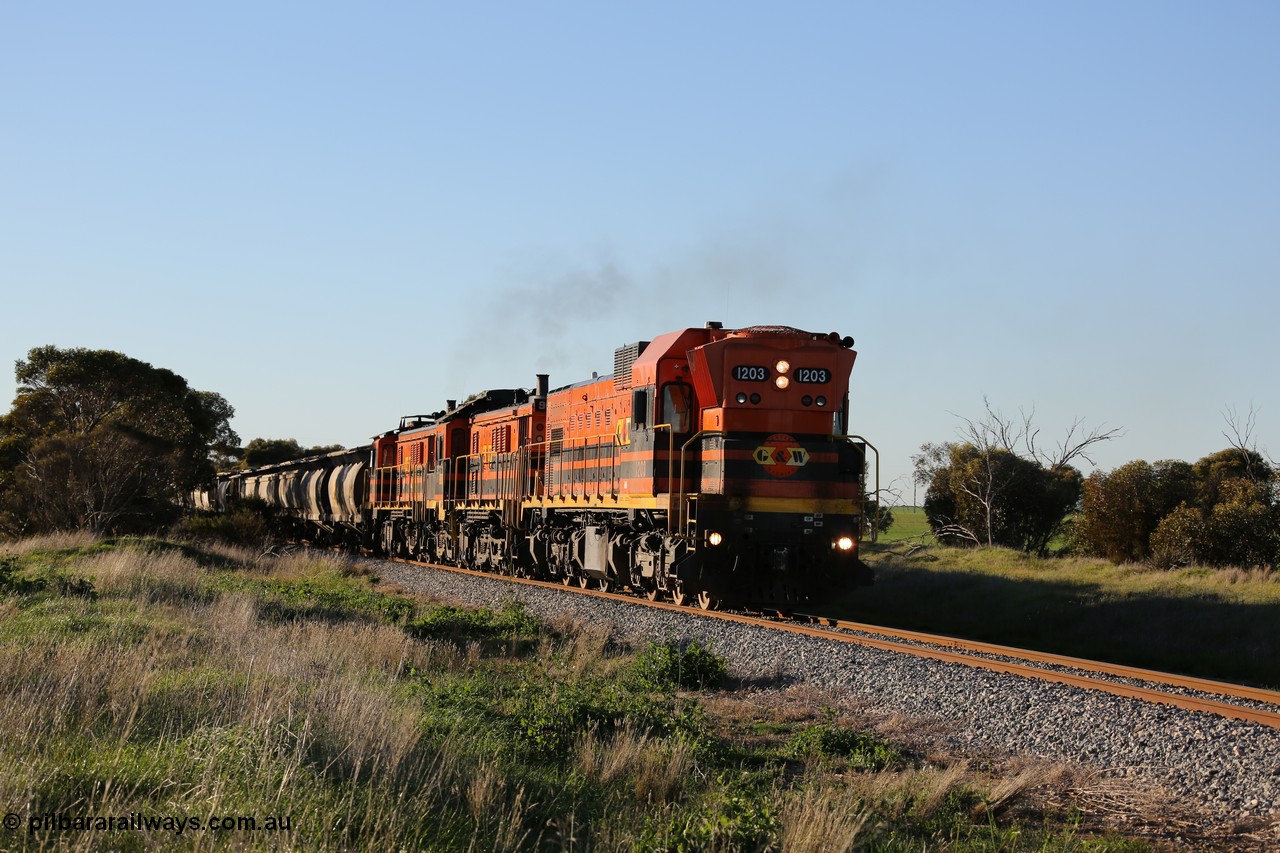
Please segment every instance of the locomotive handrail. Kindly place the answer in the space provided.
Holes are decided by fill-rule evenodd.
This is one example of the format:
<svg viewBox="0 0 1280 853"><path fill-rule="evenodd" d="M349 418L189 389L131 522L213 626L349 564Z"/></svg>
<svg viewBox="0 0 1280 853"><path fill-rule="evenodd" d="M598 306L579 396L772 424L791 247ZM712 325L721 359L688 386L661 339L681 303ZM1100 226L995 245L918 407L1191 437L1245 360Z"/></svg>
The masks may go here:
<svg viewBox="0 0 1280 853"><path fill-rule="evenodd" d="M553 487L544 468L540 477L534 467L539 459L545 464L553 455L568 454L577 459L568 469L568 481L558 481L554 487L557 497L563 497L566 487L573 498L580 489L584 498L618 497L620 444L615 433L530 441L510 451L498 452L480 450L441 458L433 469L405 462L372 468L370 486L373 507L377 509L403 508L427 501L428 473L440 476L441 499L446 505L471 500L514 500L522 498L522 481L527 482L530 497L547 497ZM673 532L688 520L683 508L687 493L684 482L686 472L685 453L694 440L710 433L723 435L722 431L700 431L681 446L679 480L674 491L669 487L676 476L674 431L671 423L661 423L650 428L668 431L667 473L668 494L674 493L679 504L667 519ZM486 468L494 473L493 492L489 493L485 478ZM593 449L598 452L589 465L586 454ZM651 494L658 496L656 470ZM586 475L594 472L594 480L589 483ZM609 476L601 478L607 467Z"/></svg>
<svg viewBox="0 0 1280 853"><path fill-rule="evenodd" d="M871 448L875 456L875 488L873 493L877 496L870 536L872 543L876 542L880 500L879 488L880 472L880 460L878 448L862 436L858 435L848 435L839 437L849 442L860 441L867 447ZM864 509L865 507L865 487L863 493Z"/></svg>
<svg viewBox="0 0 1280 853"><path fill-rule="evenodd" d="M672 469L674 453L674 431L671 423L666 423L662 424L655 424L652 428L655 432L660 429L666 429L669 435L668 464L668 471L667 478L669 491L672 477ZM652 494L655 498L658 494L656 486L656 465L653 480L654 485ZM669 532L675 532L671 527L671 513L668 509L668 528Z"/></svg>
<svg viewBox="0 0 1280 853"><path fill-rule="evenodd" d="M680 490L678 494L678 518L679 530L683 531L688 520L685 510L685 494L684 490L685 476L685 453L691 443L706 435L718 435L723 436L727 433L722 430L700 430L681 446L680 463Z"/></svg>
<svg viewBox="0 0 1280 853"><path fill-rule="evenodd" d="M609 468L607 491L610 497L617 498L618 464L618 444L614 435L592 435L530 441L513 451L497 454L503 461L514 461L522 477L525 472L532 474L534 462L539 455L544 462L553 456L581 454L579 458L569 460L580 464L571 467L569 481L556 483L557 497L564 497L563 490L567 486L571 497L577 498L576 490L581 486L582 498L602 497L607 488L601 482L600 471ZM544 469L542 478L530 479L530 488L526 496L531 498L546 497L550 485ZM594 465L587 465L586 451L593 449L600 451L607 448L611 451L607 458L600 452L594 458ZM586 476L589 470L595 472L595 479L589 486ZM513 471L511 480L519 488L519 479ZM557 450L552 450L552 444L557 445Z"/></svg>
<svg viewBox="0 0 1280 853"><path fill-rule="evenodd" d="M515 461L517 455L515 451L500 452L479 450L475 452L461 454L453 458L457 463L467 462L462 477L455 477L452 486L452 500L484 500L484 473L486 468L494 473L495 484L492 500L500 501L509 499L504 490L511 485L507 463ZM475 479L475 495L471 494L473 475ZM464 468L460 463L457 468Z"/></svg>

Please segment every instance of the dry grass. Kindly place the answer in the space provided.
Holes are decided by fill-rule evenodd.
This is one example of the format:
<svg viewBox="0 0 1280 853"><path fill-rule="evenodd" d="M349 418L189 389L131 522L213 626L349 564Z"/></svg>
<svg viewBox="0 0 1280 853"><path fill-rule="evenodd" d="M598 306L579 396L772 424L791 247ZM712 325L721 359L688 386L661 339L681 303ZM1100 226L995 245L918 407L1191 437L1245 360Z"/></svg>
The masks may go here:
<svg viewBox="0 0 1280 853"><path fill-rule="evenodd" d="M884 563L886 569L896 566L926 567L935 572L945 572L1018 581L1046 581L1081 586L1102 586L1110 597L1157 594L1196 595L1222 595L1226 600L1265 603L1280 601L1280 573L1266 568L1217 568L1193 566L1170 570L1158 569L1138 563L1116 565L1101 558L1073 556L1042 558L1016 550L997 547L962 548L935 546L907 560L887 553L867 555L874 564Z"/></svg>
<svg viewBox="0 0 1280 853"><path fill-rule="evenodd" d="M363 839L385 839L394 846L424 809L446 807L465 769L423 744L419 708L402 696L397 683L407 666L423 667L442 654L441 644L416 642L396 627L366 623L261 622L258 602L247 594L195 595L199 568L178 551L121 550L89 557L81 568L93 577L103 601L71 598L57 602L57 620L89 626L101 623L103 606L126 615L142 632L131 638L100 628L0 645L0 743L0 758L9 771L0 776L0 799L10 803L74 801L94 814L127 814L152 801L194 816L244 813L247 803L278 803L302 826L360 825ZM384 790L399 788L405 810L391 809L368 793L338 801L319 779L373 782ZM287 562L284 570L294 577L333 568L327 559L318 566ZM93 838L64 845L94 849ZM314 836L317 847L342 843ZM17 614L10 600L3 611Z"/></svg>
<svg viewBox="0 0 1280 853"><path fill-rule="evenodd" d="M1070 765L1058 762L1033 762L1012 766L993 779L981 805L983 812L999 813L1018 801L1028 797L1037 791L1053 791L1067 789L1075 783L1077 771Z"/></svg>
<svg viewBox="0 0 1280 853"><path fill-rule="evenodd" d="M577 678L589 672L599 672L607 670L607 663L614 640L612 626L590 623L573 614L560 614L551 618L546 625L547 633L539 649L539 657L546 662L559 658L560 666L567 675Z"/></svg>
<svg viewBox="0 0 1280 853"><path fill-rule="evenodd" d="M785 797L780 812L780 840L782 849L791 853L830 853L853 850L858 838L873 812L867 804L844 789L833 787L813 787Z"/></svg>
<svg viewBox="0 0 1280 853"><path fill-rule="evenodd" d="M914 801L914 809L919 815L927 817L933 815L952 793L959 788L968 785L971 779L967 761L961 760L940 769L927 768L910 775L904 788L910 792Z"/></svg>
<svg viewBox="0 0 1280 853"><path fill-rule="evenodd" d="M611 633L608 628L592 624L573 636L566 650L567 669L573 676L578 677L588 672L601 669L608 658L608 652L611 641Z"/></svg>
<svg viewBox="0 0 1280 853"><path fill-rule="evenodd" d="M268 569L273 579L280 581L300 580L327 574L337 574L345 576L354 576L359 574L353 559L349 555L320 551L304 550L289 553L270 561Z"/></svg>
<svg viewBox="0 0 1280 853"><path fill-rule="evenodd" d="M10 542L0 542L0 555L23 556L36 551L54 551L69 550L87 547L96 544L100 538L86 531L69 531L67 532L57 532Z"/></svg>
<svg viewBox="0 0 1280 853"><path fill-rule="evenodd" d="M633 781L632 787L637 802L646 806L662 805L673 802L682 794L687 779L696 766L691 748L683 742L655 738L624 725L603 748L603 755L591 756L591 747L584 745L580 760L584 766L594 764L598 769L598 777L603 783L628 775Z"/></svg>
<svg viewBox="0 0 1280 853"><path fill-rule="evenodd" d="M9 742L39 747L66 735L104 723L127 737L146 691L156 672L156 650L152 648L124 654L118 646L92 638L81 641L64 641L45 646L37 644L10 644L0 647L0 719Z"/></svg>
<svg viewBox="0 0 1280 853"><path fill-rule="evenodd" d="M1162 572L1135 565L1119 566L1095 558L1042 559L1001 548L932 548L912 559L876 554L877 585L856 590L831 607L831 614L861 621L944 634L1222 680L1272 687L1280 685L1280 573L1249 569L1184 568Z"/></svg>
<svg viewBox="0 0 1280 853"><path fill-rule="evenodd" d="M1212 570L1215 583L1228 586L1243 585L1280 585L1280 572L1269 569L1256 567L1247 569L1237 568L1225 568Z"/></svg>
<svg viewBox="0 0 1280 853"><path fill-rule="evenodd" d="M96 589L101 593L134 599L142 603L156 603L162 601L179 601L200 595L199 578L201 571L195 561L176 550L143 551L116 549L89 558L81 564L81 569L94 579Z"/></svg>
<svg viewBox="0 0 1280 853"><path fill-rule="evenodd" d="M539 839L532 839L532 830L525 828L528 803L523 789L517 788L514 794L497 812L493 819L493 823L497 831L493 837L490 849L495 853L514 853L539 846Z"/></svg>
<svg viewBox="0 0 1280 853"><path fill-rule="evenodd" d="M578 769L586 776L608 784L629 772L637 760L647 739L643 734L638 734L628 726L607 736L602 736L596 727L592 727L584 737L578 751Z"/></svg>
<svg viewBox="0 0 1280 853"><path fill-rule="evenodd" d="M661 805L674 801L682 792L685 780L694 767L693 753L685 743L656 738L628 724L606 736L602 736L594 728L587 733L578 750L578 768L586 776L607 785L625 777L632 778L636 801L645 805Z"/></svg>

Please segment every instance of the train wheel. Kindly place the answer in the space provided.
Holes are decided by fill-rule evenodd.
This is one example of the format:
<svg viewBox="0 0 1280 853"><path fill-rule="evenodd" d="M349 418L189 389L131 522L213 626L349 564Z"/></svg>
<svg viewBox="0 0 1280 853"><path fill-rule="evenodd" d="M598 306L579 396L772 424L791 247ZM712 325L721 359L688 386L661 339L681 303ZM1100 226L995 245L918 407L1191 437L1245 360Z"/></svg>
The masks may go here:
<svg viewBox="0 0 1280 853"><path fill-rule="evenodd" d="M577 583L579 587L585 589L589 587L590 578L584 575L577 578Z"/></svg>
<svg viewBox="0 0 1280 853"><path fill-rule="evenodd" d="M661 591L656 588L645 589L644 593L646 598L650 601L657 601Z"/></svg>
<svg viewBox="0 0 1280 853"><path fill-rule="evenodd" d="M718 603L714 597L708 592L702 591L697 594L696 599L697 606L703 610L713 610L717 608Z"/></svg>
<svg viewBox="0 0 1280 853"><path fill-rule="evenodd" d="M683 606L686 600L686 593L682 590L673 590L671 593L671 602L678 606Z"/></svg>
<svg viewBox="0 0 1280 853"><path fill-rule="evenodd" d="M569 575L565 575L560 578L562 585L566 586L570 586L573 579Z"/></svg>

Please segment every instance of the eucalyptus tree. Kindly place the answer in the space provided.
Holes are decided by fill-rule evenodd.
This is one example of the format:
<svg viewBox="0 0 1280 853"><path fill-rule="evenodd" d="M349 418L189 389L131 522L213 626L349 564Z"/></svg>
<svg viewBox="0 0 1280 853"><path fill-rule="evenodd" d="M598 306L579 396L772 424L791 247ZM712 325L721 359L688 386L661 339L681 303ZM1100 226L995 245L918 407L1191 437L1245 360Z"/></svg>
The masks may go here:
<svg viewBox="0 0 1280 853"><path fill-rule="evenodd" d="M214 455L231 453L240 440L229 424L234 408L218 393L192 389L181 375L114 351L48 346L34 348L14 366L18 390L10 412L0 418L0 505L4 508L2 522L9 532L80 528L97 532L145 527L172 511L183 494L212 475Z"/></svg>

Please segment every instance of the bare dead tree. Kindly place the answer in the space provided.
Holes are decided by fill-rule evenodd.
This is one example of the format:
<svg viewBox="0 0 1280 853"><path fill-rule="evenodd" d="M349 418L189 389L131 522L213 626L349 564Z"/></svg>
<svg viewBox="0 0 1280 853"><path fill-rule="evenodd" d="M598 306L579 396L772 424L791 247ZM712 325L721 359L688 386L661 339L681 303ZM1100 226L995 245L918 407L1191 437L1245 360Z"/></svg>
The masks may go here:
<svg viewBox="0 0 1280 853"><path fill-rule="evenodd" d="M1222 415L1228 428L1222 433L1232 448L1238 451L1243 462L1245 473L1251 482L1257 485L1269 485L1273 488L1280 489L1280 482L1274 482L1280 469L1280 464L1264 450L1259 450L1255 436L1257 412L1252 402L1247 412L1242 416L1234 406L1229 406L1223 410Z"/></svg>
<svg viewBox="0 0 1280 853"><path fill-rule="evenodd" d="M992 408L988 398L984 396L985 418L977 420L957 415L963 425L957 430L961 438L977 450L980 470L974 474L956 483L960 490L976 501L983 511L986 545L994 546L995 510L1001 497L1016 480L1017 472L1007 466L1000 466L997 451L1002 450L1017 457L1016 447L1026 439L1030 424L1029 416L1023 416L1021 424ZM949 524L947 534L979 543L978 534L958 524Z"/></svg>
<svg viewBox="0 0 1280 853"><path fill-rule="evenodd" d="M930 484L937 472L952 467L948 488L956 495L966 498L977 512L956 513L961 519L938 519L937 535L991 546L995 544L1002 517L1011 513L1009 504L1013 491L1023 487L1029 466L1046 471L1065 471L1075 459L1084 459L1092 464L1090 448L1123 434L1119 428L1086 428L1082 419L1076 419L1056 446L1048 449L1041 444L1039 428L1034 425L1035 409L1019 411L1017 416L1010 416L992 407L988 398L984 397L984 415L978 419L955 415L960 422L957 432L961 444L925 445L914 459L917 483ZM965 459L963 471L953 470L961 458ZM1038 547L1043 547L1050 533L1036 534L1044 539Z"/></svg>

